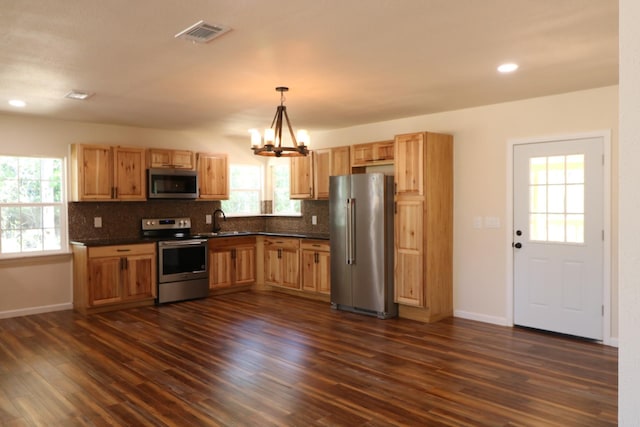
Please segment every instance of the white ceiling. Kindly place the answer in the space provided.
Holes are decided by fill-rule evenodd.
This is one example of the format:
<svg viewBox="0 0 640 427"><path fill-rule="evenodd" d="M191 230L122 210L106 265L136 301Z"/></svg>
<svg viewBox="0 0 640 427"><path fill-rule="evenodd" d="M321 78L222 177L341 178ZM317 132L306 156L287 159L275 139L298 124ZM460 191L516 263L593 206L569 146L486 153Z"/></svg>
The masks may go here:
<svg viewBox="0 0 640 427"><path fill-rule="evenodd" d="M268 127L280 98L273 88L289 85L286 104L294 128L321 130L617 84L618 80L618 1L612 0L138 0L0 0L0 111L65 119L171 129L210 128L224 135L248 137L247 129ZM207 44L195 44L173 36L199 20L231 26L232 31ZM520 69L512 75L498 75L495 67L506 60L520 63ZM72 88L96 93L87 101L70 100L63 97ZM14 97L26 100L27 107L17 110L6 102Z"/></svg>

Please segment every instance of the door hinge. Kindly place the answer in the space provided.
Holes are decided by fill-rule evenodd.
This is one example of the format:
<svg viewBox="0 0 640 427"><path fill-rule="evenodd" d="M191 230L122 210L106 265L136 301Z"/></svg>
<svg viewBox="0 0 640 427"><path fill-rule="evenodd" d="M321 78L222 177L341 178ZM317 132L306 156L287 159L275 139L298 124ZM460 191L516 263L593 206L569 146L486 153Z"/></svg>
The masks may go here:
<svg viewBox="0 0 640 427"><path fill-rule="evenodd" d="M604 305L602 305L601 308L602 316L604 316Z"/></svg>
<svg viewBox="0 0 640 427"><path fill-rule="evenodd" d="M602 239L604 242L605 238L605 233L603 229L602 231Z"/></svg>

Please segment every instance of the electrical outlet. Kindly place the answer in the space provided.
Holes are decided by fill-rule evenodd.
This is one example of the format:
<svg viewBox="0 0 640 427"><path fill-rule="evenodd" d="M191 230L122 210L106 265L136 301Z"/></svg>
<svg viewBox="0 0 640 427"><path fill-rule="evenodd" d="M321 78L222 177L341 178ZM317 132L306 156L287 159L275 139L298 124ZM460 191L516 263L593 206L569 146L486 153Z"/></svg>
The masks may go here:
<svg viewBox="0 0 640 427"><path fill-rule="evenodd" d="M312 217L312 225L317 225L317 217L318 216L314 215Z"/></svg>
<svg viewBox="0 0 640 427"><path fill-rule="evenodd" d="M94 227L97 228L101 228L102 226L102 218L100 217L94 217Z"/></svg>
<svg viewBox="0 0 640 427"><path fill-rule="evenodd" d="M205 221L206 224L212 224L212 215L210 214L206 214Z"/></svg>

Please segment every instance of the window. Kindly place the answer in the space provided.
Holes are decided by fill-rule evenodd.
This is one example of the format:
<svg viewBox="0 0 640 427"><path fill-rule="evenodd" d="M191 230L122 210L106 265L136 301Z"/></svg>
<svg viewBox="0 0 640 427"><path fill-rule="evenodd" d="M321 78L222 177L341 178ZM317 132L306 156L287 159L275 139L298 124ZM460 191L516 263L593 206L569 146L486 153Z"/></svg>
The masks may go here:
<svg viewBox="0 0 640 427"><path fill-rule="evenodd" d="M273 193L272 197L273 203L273 214L290 215L300 215L301 211L301 205L299 200L290 200L290 169L289 162L279 164L271 165L272 181L273 185L272 186Z"/></svg>
<svg viewBox="0 0 640 427"><path fill-rule="evenodd" d="M60 252L66 244L66 215L64 191L64 162L62 158L44 158L0 156L0 257L34 254L40 254L44 252Z"/></svg>
<svg viewBox="0 0 640 427"><path fill-rule="evenodd" d="M221 202L221 206L224 211L231 215L259 215L261 211L262 167L254 165L230 165L230 192L229 199Z"/></svg>
<svg viewBox="0 0 640 427"><path fill-rule="evenodd" d="M537 241L577 243L584 243L584 225L585 221L584 204L584 176L585 158L583 153L573 155L530 158L529 201L530 240Z"/></svg>

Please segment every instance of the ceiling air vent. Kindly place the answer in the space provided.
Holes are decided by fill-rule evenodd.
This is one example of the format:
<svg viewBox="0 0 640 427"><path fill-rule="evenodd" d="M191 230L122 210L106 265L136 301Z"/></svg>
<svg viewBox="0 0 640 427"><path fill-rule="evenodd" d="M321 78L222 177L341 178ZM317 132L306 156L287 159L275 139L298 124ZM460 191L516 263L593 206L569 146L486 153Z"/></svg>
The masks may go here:
<svg viewBox="0 0 640 427"><path fill-rule="evenodd" d="M206 43L218 37L231 30L231 28L222 25L205 23L204 21L200 21L175 35L175 38L181 38L193 41L199 43Z"/></svg>

